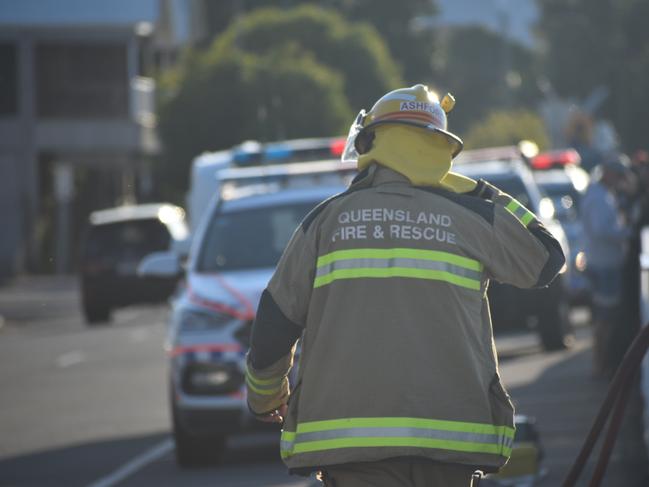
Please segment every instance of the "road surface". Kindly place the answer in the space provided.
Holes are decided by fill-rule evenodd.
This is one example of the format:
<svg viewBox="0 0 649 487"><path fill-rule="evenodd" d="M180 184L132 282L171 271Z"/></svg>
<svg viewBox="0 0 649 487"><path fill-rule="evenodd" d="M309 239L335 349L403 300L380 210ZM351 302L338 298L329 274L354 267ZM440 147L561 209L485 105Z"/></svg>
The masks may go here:
<svg viewBox="0 0 649 487"><path fill-rule="evenodd" d="M166 387L166 363L163 347L167 310L165 306L144 306L127 308L116 313L110 326L85 327L81 318L75 279L23 279L0 289L0 394L0 487L57 486L109 487L174 486L194 487L211 486L316 486L315 480L289 476L278 459L277 435L260 434L233 439L222 464L194 470L181 470L174 463ZM532 333L523 333L497 338L502 358L501 373L520 411L537 417L546 453L546 474L537 485L551 487L558 485L573 459L607 385L590 378L590 336L587 328L582 328L575 347L570 351L542 354ZM618 454L610 473L626 480L621 484L616 480L604 485L635 485L637 474L629 475L629 464L636 473L638 466Z"/></svg>

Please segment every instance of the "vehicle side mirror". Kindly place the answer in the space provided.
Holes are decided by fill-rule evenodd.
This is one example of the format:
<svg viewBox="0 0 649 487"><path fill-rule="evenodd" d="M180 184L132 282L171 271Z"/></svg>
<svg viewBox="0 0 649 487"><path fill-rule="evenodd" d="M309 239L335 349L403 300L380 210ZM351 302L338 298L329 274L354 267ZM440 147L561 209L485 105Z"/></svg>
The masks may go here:
<svg viewBox="0 0 649 487"><path fill-rule="evenodd" d="M187 236L185 239L175 241L172 243L171 250L174 253L178 255L181 262L185 261L189 255L192 242L191 236Z"/></svg>
<svg viewBox="0 0 649 487"><path fill-rule="evenodd" d="M165 278L179 278L184 272L178 255L174 252L165 251L167 252L155 252L144 257L138 266L137 271L138 276L142 277Z"/></svg>

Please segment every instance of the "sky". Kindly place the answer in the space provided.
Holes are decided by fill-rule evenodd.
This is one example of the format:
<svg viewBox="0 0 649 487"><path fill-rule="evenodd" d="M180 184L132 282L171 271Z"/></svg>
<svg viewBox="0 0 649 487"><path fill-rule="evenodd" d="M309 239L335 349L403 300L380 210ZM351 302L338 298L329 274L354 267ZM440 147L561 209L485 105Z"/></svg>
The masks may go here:
<svg viewBox="0 0 649 487"><path fill-rule="evenodd" d="M0 0L0 23L6 24L33 25L37 24L59 25L84 23L93 24L129 24L140 21L151 21L156 19L158 9L156 0L12 0Z"/></svg>
<svg viewBox="0 0 649 487"><path fill-rule="evenodd" d="M502 32L501 25L503 14L508 21L507 35L530 47L534 42L532 31L534 23L538 17L538 11L535 0L436 0L440 10L437 23L442 24L482 24L495 31Z"/></svg>
<svg viewBox="0 0 649 487"><path fill-rule="evenodd" d="M54 25L88 24L105 25L116 25L131 24L141 21L155 21L158 15L158 0L0 0L0 24L35 25L41 24ZM507 34L525 45L531 46L534 41L531 29L538 15L535 0L436 0L440 10L440 14L434 23L438 25L481 24L500 33L503 16L508 20ZM178 37L185 38L187 24L185 4L186 0L170 0L174 13L174 28Z"/></svg>

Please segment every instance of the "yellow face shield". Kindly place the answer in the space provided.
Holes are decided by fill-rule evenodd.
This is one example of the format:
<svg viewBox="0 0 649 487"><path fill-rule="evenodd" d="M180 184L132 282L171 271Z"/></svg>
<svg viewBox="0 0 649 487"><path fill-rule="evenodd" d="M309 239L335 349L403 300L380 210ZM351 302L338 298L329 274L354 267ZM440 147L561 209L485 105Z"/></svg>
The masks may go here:
<svg viewBox="0 0 649 487"><path fill-rule="evenodd" d="M386 125L376 127L371 150L358 157L358 167L361 171L374 161L392 169L407 177L415 185L441 187L457 193L468 192L475 188L476 183L471 179L451 172L453 147L444 136L434 134L424 129L394 124Z"/></svg>

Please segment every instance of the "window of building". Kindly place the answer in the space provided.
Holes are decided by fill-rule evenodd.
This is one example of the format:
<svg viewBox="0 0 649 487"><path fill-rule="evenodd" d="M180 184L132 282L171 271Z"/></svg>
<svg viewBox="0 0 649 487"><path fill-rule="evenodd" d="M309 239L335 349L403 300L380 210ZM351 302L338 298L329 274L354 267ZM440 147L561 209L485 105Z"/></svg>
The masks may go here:
<svg viewBox="0 0 649 487"><path fill-rule="evenodd" d="M129 89L126 45L87 45L61 44L44 44L36 47L35 54L36 72L37 112L40 117L85 118L116 118L128 116L128 103Z"/></svg>
<svg viewBox="0 0 649 487"><path fill-rule="evenodd" d="M18 66L17 59L17 46L13 44L0 43L0 116L16 115L18 110L18 75L17 70Z"/></svg>

